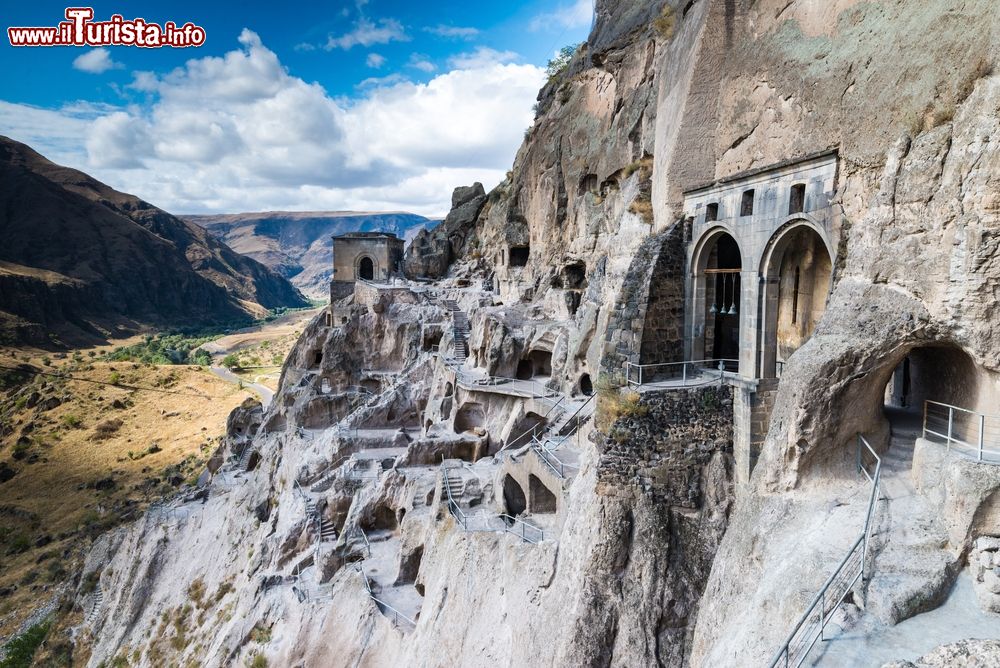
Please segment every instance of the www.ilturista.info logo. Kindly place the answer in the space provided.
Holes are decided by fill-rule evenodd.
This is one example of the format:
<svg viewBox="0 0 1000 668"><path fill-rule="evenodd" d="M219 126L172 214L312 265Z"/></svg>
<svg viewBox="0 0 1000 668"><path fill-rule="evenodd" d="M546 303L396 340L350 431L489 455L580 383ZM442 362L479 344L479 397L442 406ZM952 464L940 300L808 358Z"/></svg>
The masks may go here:
<svg viewBox="0 0 1000 668"><path fill-rule="evenodd" d="M134 46L147 48L170 47L195 47L204 44L206 37L205 29L190 22L178 27L175 22L169 21L162 26L139 18L125 20L122 15L115 14L107 21L93 21L94 11L89 7L70 7L65 10L66 21L61 21L56 27L11 27L7 29L10 44L15 47L41 46Z"/></svg>

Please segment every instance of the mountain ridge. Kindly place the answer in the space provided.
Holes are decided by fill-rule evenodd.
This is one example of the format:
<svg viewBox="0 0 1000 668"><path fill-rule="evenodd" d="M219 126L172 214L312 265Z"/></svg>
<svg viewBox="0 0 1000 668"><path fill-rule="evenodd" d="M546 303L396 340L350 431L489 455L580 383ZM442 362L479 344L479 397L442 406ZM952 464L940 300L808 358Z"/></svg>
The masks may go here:
<svg viewBox="0 0 1000 668"><path fill-rule="evenodd" d="M0 328L8 342L51 343L51 334L72 340L91 341L124 336L153 327L174 326L202 326L261 317L269 308L305 306L307 302L285 279L262 264L238 254L202 228L174 216L137 197L116 190L80 171L53 163L27 145L0 135L0 228L5 242L0 249Z"/></svg>

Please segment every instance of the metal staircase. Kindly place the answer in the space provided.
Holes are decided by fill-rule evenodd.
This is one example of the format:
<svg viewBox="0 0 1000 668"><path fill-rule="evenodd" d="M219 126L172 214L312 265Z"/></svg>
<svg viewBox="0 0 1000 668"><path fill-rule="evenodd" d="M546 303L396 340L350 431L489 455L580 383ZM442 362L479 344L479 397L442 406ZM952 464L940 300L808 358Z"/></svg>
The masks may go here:
<svg viewBox="0 0 1000 668"><path fill-rule="evenodd" d="M459 362L464 363L468 355L468 346L469 324L468 317L460 308L455 300L446 299L441 302L452 313L454 348L454 359Z"/></svg>

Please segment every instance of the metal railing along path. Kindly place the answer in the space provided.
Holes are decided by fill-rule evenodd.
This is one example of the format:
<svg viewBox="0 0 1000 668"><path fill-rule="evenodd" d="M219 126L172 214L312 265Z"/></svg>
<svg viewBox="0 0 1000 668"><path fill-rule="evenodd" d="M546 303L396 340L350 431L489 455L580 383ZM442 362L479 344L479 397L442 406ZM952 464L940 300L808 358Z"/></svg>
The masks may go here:
<svg viewBox="0 0 1000 668"><path fill-rule="evenodd" d="M727 377L736 377L738 373L739 361L734 359L708 359L693 361L647 364L626 363L626 381L629 386L638 386L654 383L668 383L681 387L704 385L722 381Z"/></svg>
<svg viewBox="0 0 1000 668"><path fill-rule="evenodd" d="M412 619L388 603L376 597L370 585L368 577L360 563L357 566L357 570L362 577L369 596L379 609L380 612L388 618L390 614L393 621L396 626L401 626L400 622L405 622L410 628L415 629L416 625L416 621Z"/></svg>
<svg viewBox="0 0 1000 668"><path fill-rule="evenodd" d="M494 533L499 532L510 533L519 537L526 542L536 544L544 540L544 530L523 520L503 513L494 515L481 513L477 516L470 516L465 513L451 494L448 473L448 467L442 467L442 483L446 492L448 510L465 532L487 532ZM501 527L491 526L491 519L499 519L502 523ZM482 520L477 524L476 519Z"/></svg>
<svg viewBox="0 0 1000 668"><path fill-rule="evenodd" d="M860 534L836 569L824 584L770 663L770 668L796 668L801 665L817 642L824 639L824 630L836 610L858 582L866 579L867 563L875 508L880 496L881 460L864 437L858 433L857 467L872 484L865 523Z"/></svg>
<svg viewBox="0 0 1000 668"><path fill-rule="evenodd" d="M927 400L924 404L923 423L923 438L936 442L943 442L949 451L953 450L961 456L980 462L996 465L1000 465L1000 416L986 414L939 402Z"/></svg>

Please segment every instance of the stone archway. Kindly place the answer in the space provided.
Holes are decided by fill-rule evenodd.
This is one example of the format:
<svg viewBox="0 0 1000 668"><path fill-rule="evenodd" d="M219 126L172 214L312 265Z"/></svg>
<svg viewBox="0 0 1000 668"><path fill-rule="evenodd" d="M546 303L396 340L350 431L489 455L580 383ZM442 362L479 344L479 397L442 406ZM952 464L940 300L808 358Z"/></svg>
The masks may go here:
<svg viewBox="0 0 1000 668"><path fill-rule="evenodd" d="M361 256L358 261L357 268L357 278L364 280L374 280L376 266L374 260L367 256Z"/></svg>
<svg viewBox="0 0 1000 668"><path fill-rule="evenodd" d="M832 280L833 255L823 235L809 221L797 220L787 224L774 233L763 256L760 274L765 281L761 297L762 310L759 321L758 334L760 345L760 378L777 378L783 366L792 353L808 340L825 311Z"/></svg>
<svg viewBox="0 0 1000 668"><path fill-rule="evenodd" d="M737 371L740 354L740 320L743 311L742 286L743 253L735 236L726 228L719 226L707 232L698 243L692 261L693 294L692 305L693 315L692 360L706 359L733 360L729 365L731 371Z"/></svg>
<svg viewBox="0 0 1000 668"><path fill-rule="evenodd" d="M527 508L527 500L523 489L519 483L509 474L504 476L503 487L503 495L505 510L508 515L515 517L526 512Z"/></svg>

